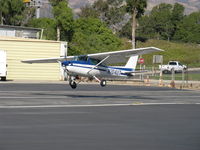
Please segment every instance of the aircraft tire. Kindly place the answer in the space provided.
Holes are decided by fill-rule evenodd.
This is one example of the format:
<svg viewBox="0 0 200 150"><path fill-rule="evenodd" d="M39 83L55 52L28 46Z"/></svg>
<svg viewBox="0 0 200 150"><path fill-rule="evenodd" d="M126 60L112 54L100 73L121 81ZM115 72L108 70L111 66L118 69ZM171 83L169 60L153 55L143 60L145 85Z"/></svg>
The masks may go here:
<svg viewBox="0 0 200 150"><path fill-rule="evenodd" d="M106 84L106 80L101 80L100 85L103 87L105 87L107 83Z"/></svg>
<svg viewBox="0 0 200 150"><path fill-rule="evenodd" d="M75 81L70 81L70 85L72 89L76 89L77 87L77 85Z"/></svg>

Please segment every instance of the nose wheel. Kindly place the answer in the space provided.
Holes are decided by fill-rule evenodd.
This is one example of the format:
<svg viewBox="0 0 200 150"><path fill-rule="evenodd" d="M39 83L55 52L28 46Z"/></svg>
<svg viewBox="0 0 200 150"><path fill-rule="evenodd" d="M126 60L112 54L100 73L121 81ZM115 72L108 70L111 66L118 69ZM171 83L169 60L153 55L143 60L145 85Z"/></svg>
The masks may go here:
<svg viewBox="0 0 200 150"><path fill-rule="evenodd" d="M77 87L77 83L74 81L70 81L69 84L70 85L72 89L76 89Z"/></svg>
<svg viewBox="0 0 200 150"><path fill-rule="evenodd" d="M70 76L69 79L69 85L70 85L72 89L76 89L77 88L77 84L75 80L76 80L76 78L72 76Z"/></svg>

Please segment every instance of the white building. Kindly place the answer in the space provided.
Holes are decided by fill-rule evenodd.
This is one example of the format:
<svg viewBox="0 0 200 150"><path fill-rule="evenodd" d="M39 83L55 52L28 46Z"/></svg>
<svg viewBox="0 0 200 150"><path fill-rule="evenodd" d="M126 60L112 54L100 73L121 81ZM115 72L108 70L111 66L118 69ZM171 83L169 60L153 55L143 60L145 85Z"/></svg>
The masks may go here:
<svg viewBox="0 0 200 150"><path fill-rule="evenodd" d="M40 34L42 30L43 29L33 28L25 27L17 26L1 25L0 26L0 36L5 37L16 37L27 38L36 39L40 39Z"/></svg>

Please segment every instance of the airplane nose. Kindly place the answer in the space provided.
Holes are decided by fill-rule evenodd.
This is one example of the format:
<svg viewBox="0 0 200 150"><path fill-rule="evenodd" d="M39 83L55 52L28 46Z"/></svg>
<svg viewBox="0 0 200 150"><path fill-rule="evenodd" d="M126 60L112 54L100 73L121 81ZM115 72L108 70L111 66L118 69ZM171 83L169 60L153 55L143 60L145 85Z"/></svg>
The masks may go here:
<svg viewBox="0 0 200 150"><path fill-rule="evenodd" d="M70 63L71 62L62 62L62 66L68 66Z"/></svg>
<svg viewBox="0 0 200 150"><path fill-rule="evenodd" d="M65 65L63 61L61 65L64 67Z"/></svg>

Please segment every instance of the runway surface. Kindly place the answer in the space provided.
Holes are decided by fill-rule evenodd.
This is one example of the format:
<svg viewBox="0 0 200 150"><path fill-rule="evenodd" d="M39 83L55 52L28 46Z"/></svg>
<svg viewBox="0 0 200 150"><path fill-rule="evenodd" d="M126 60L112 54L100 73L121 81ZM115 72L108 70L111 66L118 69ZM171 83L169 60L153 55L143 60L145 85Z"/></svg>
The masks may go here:
<svg viewBox="0 0 200 150"><path fill-rule="evenodd" d="M72 90L67 84L0 84L0 108L20 108L33 107L31 108L40 107L61 107L84 106L101 106L124 105L139 105L162 104L200 104L200 92L198 91L180 90L168 88L153 87L125 86L110 85L104 88L103 88L98 85L80 85L76 90Z"/></svg>
<svg viewBox="0 0 200 150"><path fill-rule="evenodd" d="M97 85L80 85L77 90L71 90L66 84L17 84L8 83L4 84L0 84L0 150L67 150L123 150L155 150L159 149L166 150L200 150L200 91L179 90L167 88L152 87L122 86L112 85L102 88Z"/></svg>

